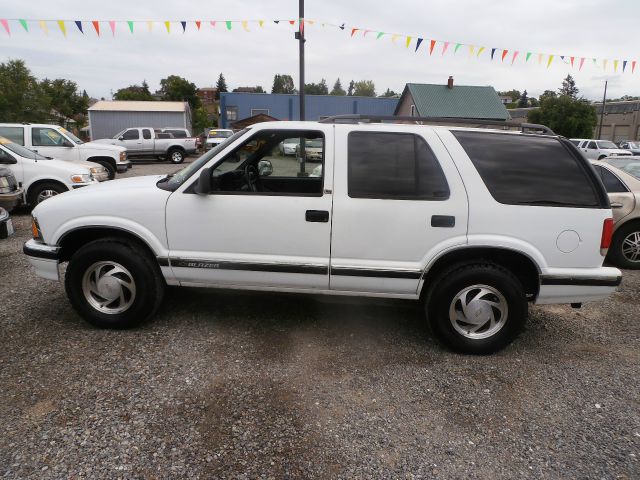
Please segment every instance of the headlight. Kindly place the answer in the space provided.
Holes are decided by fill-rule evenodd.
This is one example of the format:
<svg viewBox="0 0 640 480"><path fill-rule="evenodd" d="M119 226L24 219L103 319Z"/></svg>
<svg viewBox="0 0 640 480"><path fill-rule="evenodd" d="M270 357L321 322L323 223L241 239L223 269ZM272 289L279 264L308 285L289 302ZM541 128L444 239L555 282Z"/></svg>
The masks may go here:
<svg viewBox="0 0 640 480"><path fill-rule="evenodd" d="M127 155L126 151L124 151L120 153L120 161L125 161L127 157Z"/></svg>
<svg viewBox="0 0 640 480"><path fill-rule="evenodd" d="M91 167L90 170L91 174L102 174L106 172L106 169L103 167Z"/></svg>
<svg viewBox="0 0 640 480"><path fill-rule="evenodd" d="M74 183L88 183L92 181L92 179L91 175L87 174L80 174L76 175L72 175L70 180Z"/></svg>
<svg viewBox="0 0 640 480"><path fill-rule="evenodd" d="M11 191L8 180L6 177L0 177L0 193L8 193Z"/></svg>
<svg viewBox="0 0 640 480"><path fill-rule="evenodd" d="M36 218L32 216L32 222L31 227L32 231L32 235L35 240L41 240L42 242L42 236L38 222Z"/></svg>

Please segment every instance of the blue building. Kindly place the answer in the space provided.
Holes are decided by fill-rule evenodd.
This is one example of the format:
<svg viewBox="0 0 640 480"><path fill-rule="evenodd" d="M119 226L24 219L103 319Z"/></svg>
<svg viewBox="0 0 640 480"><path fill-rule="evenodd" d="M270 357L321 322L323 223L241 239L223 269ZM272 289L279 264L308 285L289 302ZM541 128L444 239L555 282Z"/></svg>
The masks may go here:
<svg viewBox="0 0 640 480"><path fill-rule="evenodd" d="M299 120L299 96L294 94L275 94L232 92L220 93L220 128L228 128L234 122L258 115L266 115L281 120ZM398 98L388 98L345 96L319 95L305 95L306 120L318 120L332 115L347 114L393 115L399 100Z"/></svg>

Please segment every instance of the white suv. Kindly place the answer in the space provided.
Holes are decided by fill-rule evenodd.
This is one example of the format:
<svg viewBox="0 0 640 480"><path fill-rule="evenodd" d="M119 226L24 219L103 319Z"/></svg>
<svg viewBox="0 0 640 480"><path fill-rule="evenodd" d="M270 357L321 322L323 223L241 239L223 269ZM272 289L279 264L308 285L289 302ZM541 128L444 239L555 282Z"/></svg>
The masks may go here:
<svg viewBox="0 0 640 480"><path fill-rule="evenodd" d="M609 156L616 155L616 156L621 155L628 156L633 155L631 151L622 149L620 148L612 142L607 140L583 139L571 139L571 141L578 149L582 151L587 158L594 160L601 160Z"/></svg>
<svg viewBox="0 0 640 480"><path fill-rule="evenodd" d="M319 122L264 122L242 130L174 175L122 179L60 196L37 207L33 212L35 237L23 247L40 277L59 279L59 263L68 262L64 284L72 305L88 322L101 327L124 328L149 319L160 305L166 285L175 285L415 299L423 303L433 334L450 348L469 353L488 353L506 346L522 330L528 315L528 302L574 304L605 298L621 283L621 271L602 265L611 238L612 214L606 192L593 168L568 140L561 137L494 130L381 123L343 122L330 119ZM278 146L289 138L322 142L321 167L299 158L282 155Z"/></svg>

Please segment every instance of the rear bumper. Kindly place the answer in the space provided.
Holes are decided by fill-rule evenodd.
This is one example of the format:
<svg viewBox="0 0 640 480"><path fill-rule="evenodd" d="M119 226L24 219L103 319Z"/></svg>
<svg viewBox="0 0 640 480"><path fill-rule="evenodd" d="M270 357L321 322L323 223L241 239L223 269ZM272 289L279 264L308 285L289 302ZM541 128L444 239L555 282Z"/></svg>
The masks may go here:
<svg viewBox="0 0 640 480"><path fill-rule="evenodd" d="M22 188L20 188L12 192L4 194L0 194L0 206L8 211L10 211L16 206L21 203L22 198L24 192Z"/></svg>
<svg viewBox="0 0 640 480"><path fill-rule="evenodd" d="M616 268L604 267L595 269L589 269L551 270L540 274L540 289L535 304L553 304L584 303L603 299L613 293L622 281L621 271Z"/></svg>
<svg viewBox="0 0 640 480"><path fill-rule="evenodd" d="M37 275L43 278L59 281L59 272L58 268L59 262L59 254L60 248L55 246L50 246L36 240L27 240L23 247L23 252L28 258L35 270Z"/></svg>

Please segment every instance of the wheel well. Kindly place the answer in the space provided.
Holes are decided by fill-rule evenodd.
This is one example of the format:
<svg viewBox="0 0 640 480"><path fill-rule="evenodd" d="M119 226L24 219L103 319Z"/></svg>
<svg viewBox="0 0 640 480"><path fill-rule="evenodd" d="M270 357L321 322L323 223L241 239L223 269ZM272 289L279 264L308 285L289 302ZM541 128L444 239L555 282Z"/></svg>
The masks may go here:
<svg viewBox="0 0 640 480"><path fill-rule="evenodd" d="M173 151L175 150L179 150L183 152L184 154L185 150L182 146L176 145L173 146L169 147L168 152L168 153Z"/></svg>
<svg viewBox="0 0 640 480"><path fill-rule="evenodd" d="M45 184L55 184L61 186L63 189L68 191L69 189L65 184L57 180L51 179L42 179L35 182L30 185L27 191L27 196L26 194L27 201L30 201L31 196L34 189L40 185Z"/></svg>
<svg viewBox="0 0 640 480"><path fill-rule="evenodd" d="M446 269L456 264L467 264L473 262L478 262L489 261L497 264L512 272L521 282L525 290L527 297L534 297L538 294L539 288L539 270L537 266L531 258L519 252L502 248L480 247L474 247L455 250L448 253L439 258L428 270L424 279L421 296L425 294L434 280Z"/></svg>
<svg viewBox="0 0 640 480"><path fill-rule="evenodd" d="M110 227L92 227L88 228L80 228L67 233L59 240L60 252L60 260L64 262L69 260L74 253L80 248L91 241L107 238L116 238L122 240L127 243L136 245L147 251L150 256L155 259L156 255L146 242L136 235L128 231Z"/></svg>
<svg viewBox="0 0 640 480"><path fill-rule="evenodd" d="M615 238L621 230L628 227L628 226L632 226L635 228L640 228L640 218L636 218L623 223L618 229L617 227L613 235L614 239Z"/></svg>
<svg viewBox="0 0 640 480"><path fill-rule="evenodd" d="M91 157L86 160L87 161L96 163L105 162L109 163L111 165L115 168L116 168L116 161L111 157L103 157L99 156L101 157Z"/></svg>

